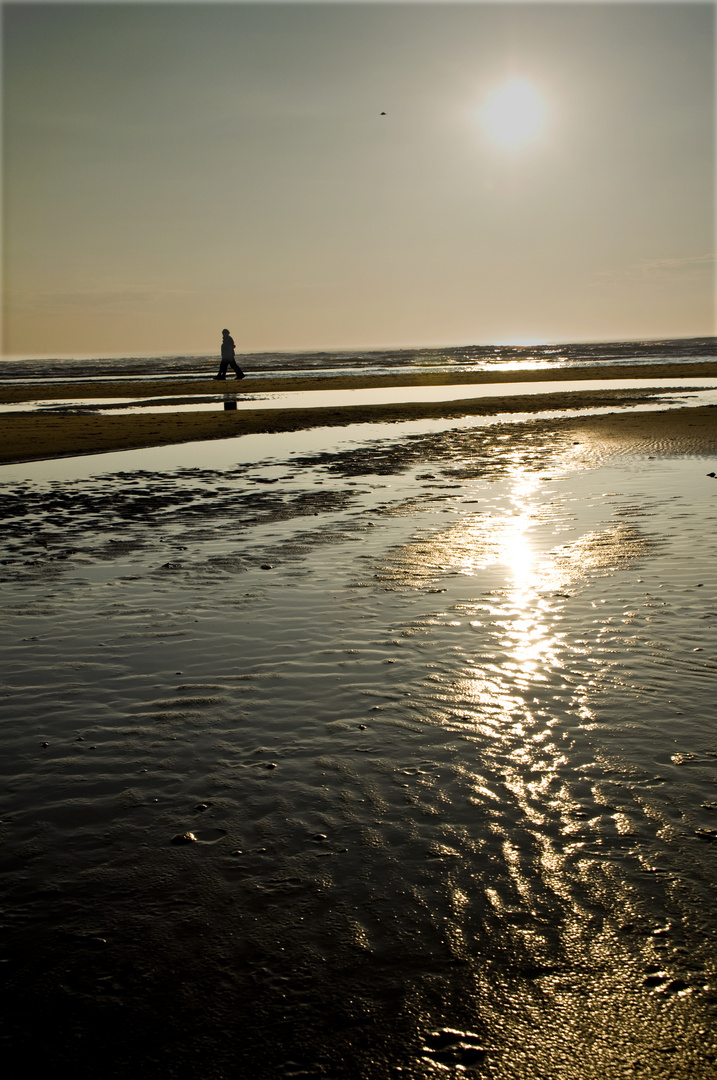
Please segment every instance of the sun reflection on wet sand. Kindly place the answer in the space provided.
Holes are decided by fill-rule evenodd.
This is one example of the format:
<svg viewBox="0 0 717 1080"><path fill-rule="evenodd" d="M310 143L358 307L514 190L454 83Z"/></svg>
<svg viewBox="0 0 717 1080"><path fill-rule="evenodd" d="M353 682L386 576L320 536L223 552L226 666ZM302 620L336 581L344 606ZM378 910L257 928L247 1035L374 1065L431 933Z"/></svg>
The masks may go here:
<svg viewBox="0 0 717 1080"><path fill-rule="evenodd" d="M481 1064L497 1080L556 1075L572 1080L618 1075L634 1041L647 1061L683 1022L694 1054L699 1017L693 1001L712 977L709 939L694 912L703 904L711 933L713 759L697 718L711 716L708 587L697 589L714 548L715 513L703 498L706 467L644 462L606 468L589 447L531 429L518 436L499 429L408 440L305 450L297 460L211 469L194 461L165 473L128 471L91 479L20 485L5 494L7 621L2 630L8 696L3 827L17 891L30 911L43 875L58 892L44 899L43 926L27 921L64 981L70 968L119 979L114 957L151 955L158 970L187 974L194 1002L213 999L217 970L226 981L226 1031L238 1033L242 1064L255 1054L261 1080L274 1080L295 1057L310 1076L317 1045L322 1073L383 1080L390 1068L420 1079ZM122 1003L165 1001L166 986L147 969L150 992L136 980L116 992ZM110 947L83 953L88 917ZM200 843L176 848L169 838L195 829ZM676 975L682 946L699 973ZM672 1006L668 1019L657 1011L657 993ZM600 1032L620 1029L613 1047Z"/></svg>
<svg viewBox="0 0 717 1080"><path fill-rule="evenodd" d="M586 830L575 823L585 816L577 789L571 784L569 747L574 723L591 723L601 679L613 678L609 652L587 648L566 626L566 606L594 580L635 566L654 550L654 541L628 521L602 522L595 528L578 527L560 486L575 472L574 450L568 446L549 474L530 468L519 451L507 466L503 499L487 499L477 512L467 491L456 509L461 519L447 528L419 536L382 561L379 578L395 588L426 589L436 582L458 576L463 597L446 612L455 628L465 627L460 657L464 665L433 697L435 718L449 731L459 732L476 743L475 767L465 779L478 812L489 815L506 877L501 886L483 885L483 893L491 908L510 926L525 953L537 958L548 951L539 926L549 927L549 938L559 934L563 949L578 962L591 916L576 887L576 868L586 861ZM613 816L617 834L630 835L622 816ZM457 475L464 466L457 460L452 467Z"/></svg>

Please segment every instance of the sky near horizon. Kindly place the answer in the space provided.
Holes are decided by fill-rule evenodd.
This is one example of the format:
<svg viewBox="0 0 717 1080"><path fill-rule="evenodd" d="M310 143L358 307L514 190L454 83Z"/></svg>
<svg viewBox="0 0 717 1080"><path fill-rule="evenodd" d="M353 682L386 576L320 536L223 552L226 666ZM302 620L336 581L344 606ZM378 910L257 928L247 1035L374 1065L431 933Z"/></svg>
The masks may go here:
<svg viewBox="0 0 717 1080"><path fill-rule="evenodd" d="M217 351L221 328L230 327L240 352L683 337L715 334L715 9L711 3L123 3L22 3L3 4L4 354L26 355L188 353Z"/></svg>

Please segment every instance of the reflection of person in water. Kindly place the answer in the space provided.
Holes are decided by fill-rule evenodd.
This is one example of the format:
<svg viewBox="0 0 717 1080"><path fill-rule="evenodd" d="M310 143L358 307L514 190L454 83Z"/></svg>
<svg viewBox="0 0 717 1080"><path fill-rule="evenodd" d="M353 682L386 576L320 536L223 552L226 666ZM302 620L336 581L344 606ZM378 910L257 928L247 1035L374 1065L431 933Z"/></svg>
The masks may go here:
<svg viewBox="0 0 717 1080"><path fill-rule="evenodd" d="M220 368L215 380L225 380L226 376L227 368L230 367L235 371L237 379L244 379L244 373L237 365L235 359L235 344L227 328L222 331L221 358Z"/></svg>

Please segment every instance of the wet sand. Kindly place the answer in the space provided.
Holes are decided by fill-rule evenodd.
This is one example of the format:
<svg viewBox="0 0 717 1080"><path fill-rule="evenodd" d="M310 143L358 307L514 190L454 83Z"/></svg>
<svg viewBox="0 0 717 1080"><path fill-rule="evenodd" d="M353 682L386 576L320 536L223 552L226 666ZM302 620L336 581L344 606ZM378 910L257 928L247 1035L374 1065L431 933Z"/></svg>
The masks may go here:
<svg viewBox="0 0 717 1080"><path fill-rule="evenodd" d="M116 465L79 479L4 483L0 492L2 731L0 770L2 1046L28 1076L70 1075L80 1080L410 1080L473 1076L492 1080L713 1080L717 1060L716 829L714 708L717 647L715 520L717 409L707 407L405 433L401 428L320 450L239 465L229 456L221 467ZM139 447L239 434L247 415L154 417L29 416L28 434L87 435L81 452L116 448L111 439L140 437ZM618 392L465 402L434 407L439 418L502 411L626 404ZM284 432L327 425L327 409L253 418ZM418 419L425 406L372 408L369 419ZM335 410L337 426L359 420L356 410Z"/></svg>
<svg viewBox="0 0 717 1080"><path fill-rule="evenodd" d="M141 401L148 413L135 415L49 414L28 413L2 416L4 431L0 452L0 463L5 463L224 438L247 434L296 431L306 428L438 418L450 418L631 405L649 401L653 391L603 390L467 399L454 402L422 402L318 408L290 408L270 412L260 408L234 412L223 412L218 403L216 413L180 412L172 416L151 414L150 404L168 397L189 402L195 397L223 391L240 394L296 391L296 379L249 379L219 384L211 380L132 381L6 384L0 387L0 406L38 399L58 401L89 398L126 398ZM301 379L301 390L347 390L379 387L429 385L478 385L499 382L549 382L604 378L606 373L594 367L578 370L471 373L413 373L378 377L369 375ZM609 378L662 378L717 377L717 364L675 365L664 364L638 368L627 365L609 370ZM712 447L716 413L697 409L691 421L675 418L647 422L635 417L635 438L649 422L667 424L682 438ZM619 430L629 435L630 425L622 419Z"/></svg>

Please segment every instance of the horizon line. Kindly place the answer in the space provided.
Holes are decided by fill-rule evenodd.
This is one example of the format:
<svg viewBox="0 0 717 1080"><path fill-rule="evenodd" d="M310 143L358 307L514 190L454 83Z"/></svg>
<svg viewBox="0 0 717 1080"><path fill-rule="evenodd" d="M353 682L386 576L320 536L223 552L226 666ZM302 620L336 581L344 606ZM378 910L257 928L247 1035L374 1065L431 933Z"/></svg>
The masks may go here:
<svg viewBox="0 0 717 1080"><path fill-rule="evenodd" d="M642 344L647 345L672 344L694 342L717 343L717 334L697 334L688 336L663 337L647 338L643 336L632 338L593 338L570 340L518 338L487 342L466 342L451 344L395 345L380 345L327 348L302 348L298 349L280 348L237 352L237 355L248 356L275 355L348 355L352 353L415 352L425 350L447 351L453 349L516 349L579 346ZM14 353L0 353L0 362L89 360L150 359L166 359L184 357L214 357L216 350L212 349L206 352L196 351L184 353L173 351L164 353L123 351L110 353L81 352L44 354Z"/></svg>

